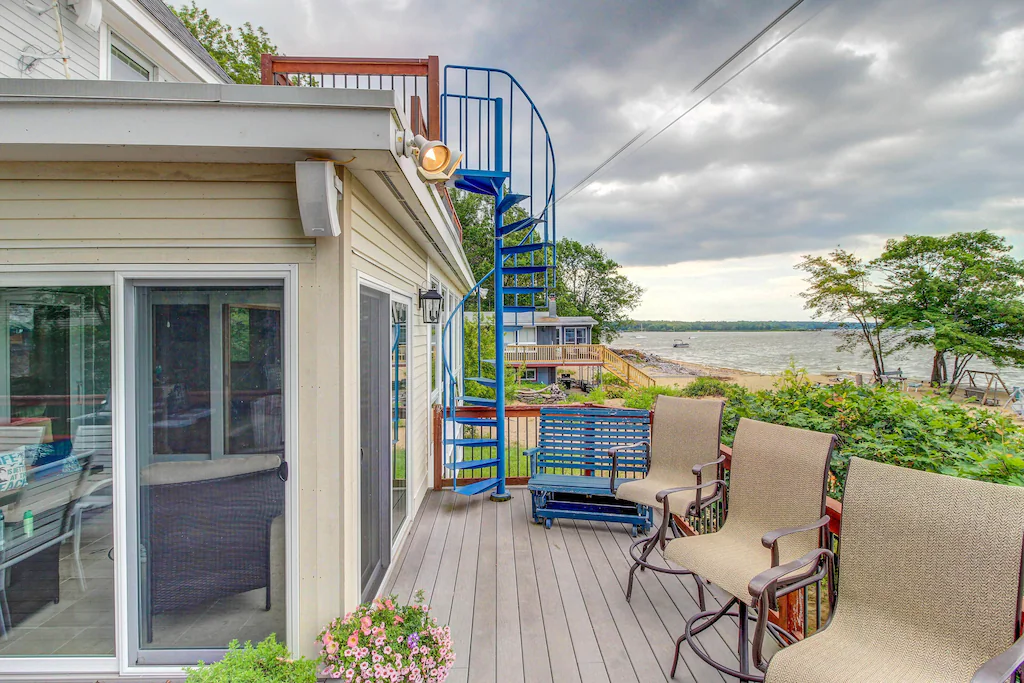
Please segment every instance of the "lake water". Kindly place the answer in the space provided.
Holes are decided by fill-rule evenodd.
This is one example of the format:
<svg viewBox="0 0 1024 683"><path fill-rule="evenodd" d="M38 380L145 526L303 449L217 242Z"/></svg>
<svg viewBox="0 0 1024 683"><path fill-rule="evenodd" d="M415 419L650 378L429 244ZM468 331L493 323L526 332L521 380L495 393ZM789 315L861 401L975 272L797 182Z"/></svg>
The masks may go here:
<svg viewBox="0 0 1024 683"><path fill-rule="evenodd" d="M617 348L636 348L667 358L707 365L770 374L778 373L786 369L792 362L812 373L836 372L863 372L870 376L871 361L861 354L836 351L838 339L833 331L767 332L642 332L628 333L614 340L610 346ZM901 368L907 377L921 379L930 377L932 355L928 349L913 349L886 360L886 369L891 370ZM1007 386L1024 385L1024 369L1007 368L999 371ZM972 360L971 369L986 370L995 369L989 364ZM673 348L673 343L678 338L690 344L689 348Z"/></svg>

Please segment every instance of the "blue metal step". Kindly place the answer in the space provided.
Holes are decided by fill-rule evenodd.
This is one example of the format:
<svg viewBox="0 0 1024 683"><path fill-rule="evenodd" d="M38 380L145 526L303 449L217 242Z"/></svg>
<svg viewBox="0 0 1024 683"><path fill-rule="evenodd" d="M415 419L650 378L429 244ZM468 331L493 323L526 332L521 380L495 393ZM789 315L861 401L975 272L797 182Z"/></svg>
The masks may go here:
<svg viewBox="0 0 1024 683"><path fill-rule="evenodd" d="M507 313L530 313L543 312L543 310L538 310L537 306L506 305L503 310Z"/></svg>
<svg viewBox="0 0 1024 683"><path fill-rule="evenodd" d="M505 287L503 290L504 294L509 295L527 295L540 294L544 293L544 287Z"/></svg>
<svg viewBox="0 0 1024 683"><path fill-rule="evenodd" d="M496 213L503 214L515 205L530 197L528 195L509 193L502 199L497 208Z"/></svg>
<svg viewBox="0 0 1024 683"><path fill-rule="evenodd" d="M450 462L446 462L445 466L449 469L460 471L462 470L487 468L496 466L499 462L499 458L489 458L487 459Z"/></svg>
<svg viewBox="0 0 1024 683"><path fill-rule="evenodd" d="M457 188L477 194L489 196L496 196L510 175L506 172L489 171L481 170L463 169L456 174L454 183Z"/></svg>
<svg viewBox="0 0 1024 683"><path fill-rule="evenodd" d="M461 486L457 486L453 488L453 492L460 494L469 496L481 493L498 486L501 480L497 478L492 478Z"/></svg>
<svg viewBox="0 0 1024 683"><path fill-rule="evenodd" d="M490 365L494 365L497 361L494 359L480 359L480 363L485 363Z"/></svg>
<svg viewBox="0 0 1024 683"><path fill-rule="evenodd" d="M543 222L542 218L530 217L525 219L504 225L500 228L496 229L496 233L498 237L503 237L509 234L523 229L532 227L537 224Z"/></svg>
<svg viewBox="0 0 1024 683"><path fill-rule="evenodd" d="M506 267L502 269L503 274L508 275L527 275L543 273L553 266L547 265L533 265L529 266L514 266Z"/></svg>
<svg viewBox="0 0 1024 683"><path fill-rule="evenodd" d="M497 420L493 418L481 418L457 416L459 417L450 417L446 418L447 421L466 426L479 427L497 427Z"/></svg>
<svg viewBox="0 0 1024 683"><path fill-rule="evenodd" d="M496 380L491 378L479 377L467 377L465 381L472 381L488 387L493 388L496 386Z"/></svg>
<svg viewBox="0 0 1024 683"><path fill-rule="evenodd" d="M457 439L451 439L446 442L449 445L474 448L477 447L493 447L497 446L497 439L479 438L459 438Z"/></svg>
<svg viewBox="0 0 1024 683"><path fill-rule="evenodd" d="M497 403L494 398L486 398L471 396L460 396L455 399L460 400L465 404L486 406L493 406Z"/></svg>
<svg viewBox="0 0 1024 683"><path fill-rule="evenodd" d="M539 251L547 247L554 246L550 243L546 242L532 242L534 243L506 246L501 247L501 253L504 255L521 254Z"/></svg>

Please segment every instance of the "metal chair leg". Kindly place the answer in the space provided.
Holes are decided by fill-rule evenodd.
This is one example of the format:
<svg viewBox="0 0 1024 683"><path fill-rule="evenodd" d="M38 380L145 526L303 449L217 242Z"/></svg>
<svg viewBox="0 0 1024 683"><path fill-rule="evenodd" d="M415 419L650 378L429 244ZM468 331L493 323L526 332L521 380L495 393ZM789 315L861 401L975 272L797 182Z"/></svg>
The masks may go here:
<svg viewBox="0 0 1024 683"><path fill-rule="evenodd" d="M656 546L658 541L658 536L655 534L648 539L644 545L644 549L638 561L634 562L629 572L629 575L626 596L627 603L630 601L633 584L637 569L644 570L644 563Z"/></svg>

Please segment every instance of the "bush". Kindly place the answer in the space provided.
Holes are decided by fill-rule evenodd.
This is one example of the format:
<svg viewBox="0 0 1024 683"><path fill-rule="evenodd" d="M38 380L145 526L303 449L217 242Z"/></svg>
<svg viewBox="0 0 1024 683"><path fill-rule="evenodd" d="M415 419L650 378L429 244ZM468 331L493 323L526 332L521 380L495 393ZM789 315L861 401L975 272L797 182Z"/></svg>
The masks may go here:
<svg viewBox="0 0 1024 683"><path fill-rule="evenodd" d="M395 604L396 596L380 599L362 605L343 619L335 619L319 635L318 640L321 645L320 661L326 666L322 674L334 678L372 680L420 680L426 683L439 683L445 680L455 661L449 626L440 627L423 604L423 591L418 591L416 604L402 606Z"/></svg>
<svg viewBox="0 0 1024 683"><path fill-rule="evenodd" d="M586 402L597 404L604 404L607 398L607 394L602 388L595 388L589 392L585 398Z"/></svg>
<svg viewBox="0 0 1024 683"><path fill-rule="evenodd" d="M831 488L831 495L841 495L850 458L854 456L916 469L1024 487L1024 430L1006 415L954 402L944 397L912 398L892 387L866 386L858 387L847 381L834 386L813 386L801 371L785 373L772 390L750 392L738 387L728 387L722 441L731 445L739 419L743 417L835 434L839 439L831 468L835 478Z"/></svg>
<svg viewBox="0 0 1024 683"><path fill-rule="evenodd" d="M682 390L674 386L655 386L642 389L634 389L625 393L624 397L624 407L631 408L636 408L651 409L658 395L681 396Z"/></svg>
<svg viewBox="0 0 1024 683"><path fill-rule="evenodd" d="M232 641L227 652L221 661L210 664L199 662L198 666L186 668L187 675L186 683L316 683L316 662L302 658L293 661L286 646L276 641L273 634L255 646L248 641L241 647L237 640Z"/></svg>
<svg viewBox="0 0 1024 683"><path fill-rule="evenodd" d="M681 395L688 397L702 397L717 396L722 397L726 396L729 385L725 382L717 378L701 376L697 378L683 388Z"/></svg>

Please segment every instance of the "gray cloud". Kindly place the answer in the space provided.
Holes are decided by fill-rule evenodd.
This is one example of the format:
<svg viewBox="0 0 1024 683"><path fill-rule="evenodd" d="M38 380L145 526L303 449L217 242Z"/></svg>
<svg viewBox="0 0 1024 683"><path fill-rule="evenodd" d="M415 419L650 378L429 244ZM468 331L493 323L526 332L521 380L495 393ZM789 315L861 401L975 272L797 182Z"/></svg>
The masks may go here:
<svg viewBox="0 0 1024 683"><path fill-rule="evenodd" d="M819 250L863 237L990 227L1024 239L1024 7L1019 0L926 1L838 0L785 43L648 146L604 171L588 190L559 208L560 234L601 244L626 265L646 265ZM285 53L362 56L441 56L442 62L497 66L513 72L535 98L554 135L562 190L567 188L630 137L676 104L692 104L688 89L789 4L789 0L636 1L529 0L520 3L404 0L301 0L297 3L252 3L247 0L210 0L210 9L235 24L247 20L264 25ZM824 5L826 0L809 0L774 33L776 38ZM733 72L733 68L705 87L705 93Z"/></svg>

